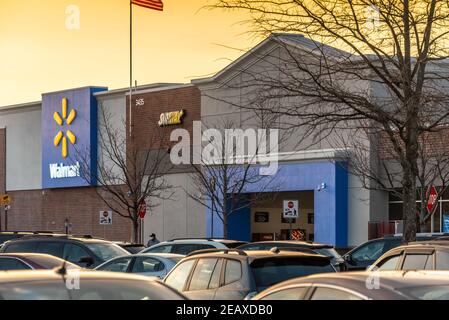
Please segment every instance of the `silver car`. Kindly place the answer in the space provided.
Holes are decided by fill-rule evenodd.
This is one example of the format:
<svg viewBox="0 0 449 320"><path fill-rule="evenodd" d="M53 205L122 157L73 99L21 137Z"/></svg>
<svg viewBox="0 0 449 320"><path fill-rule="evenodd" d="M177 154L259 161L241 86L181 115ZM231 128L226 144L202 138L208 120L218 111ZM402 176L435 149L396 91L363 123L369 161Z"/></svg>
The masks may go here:
<svg viewBox="0 0 449 320"><path fill-rule="evenodd" d="M152 254L138 254L120 257L112 259L96 267L95 270L104 271L117 272L132 273L147 276L156 277L163 279L174 266L184 257L183 255L164 253L156 253Z"/></svg>

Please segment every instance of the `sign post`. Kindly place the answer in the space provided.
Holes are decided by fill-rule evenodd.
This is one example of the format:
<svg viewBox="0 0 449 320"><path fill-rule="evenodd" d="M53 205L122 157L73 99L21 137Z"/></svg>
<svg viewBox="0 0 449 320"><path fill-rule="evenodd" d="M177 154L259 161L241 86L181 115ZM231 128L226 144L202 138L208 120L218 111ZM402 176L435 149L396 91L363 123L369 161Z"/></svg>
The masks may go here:
<svg viewBox="0 0 449 320"><path fill-rule="evenodd" d="M5 231L9 230L8 229L8 211L9 211L11 207L12 197L7 194L3 194L0 198L0 205L4 206L5 214ZM1 222L0 224L0 230L1 228ZM0 217L0 222L1 220L1 215Z"/></svg>
<svg viewBox="0 0 449 320"><path fill-rule="evenodd" d="M298 218L299 216L299 201L297 200L284 200L283 204L283 217L287 219L289 219L290 228L289 235L290 241L292 238L292 220Z"/></svg>

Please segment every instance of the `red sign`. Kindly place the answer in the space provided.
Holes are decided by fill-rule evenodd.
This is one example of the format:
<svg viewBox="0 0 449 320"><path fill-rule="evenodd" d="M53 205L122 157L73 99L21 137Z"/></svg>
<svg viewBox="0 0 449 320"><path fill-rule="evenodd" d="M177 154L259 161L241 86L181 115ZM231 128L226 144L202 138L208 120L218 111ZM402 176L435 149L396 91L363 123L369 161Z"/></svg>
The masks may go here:
<svg viewBox="0 0 449 320"><path fill-rule="evenodd" d="M146 214L147 208L146 202L144 201L142 201L141 205L140 203L139 212L139 217L140 219L144 219Z"/></svg>
<svg viewBox="0 0 449 320"><path fill-rule="evenodd" d="M288 208L292 209L293 207L294 209L294 204L291 200L288 204Z"/></svg>
<svg viewBox="0 0 449 320"><path fill-rule="evenodd" d="M427 194L428 201L427 204L427 209L429 213L432 213L434 209L438 197L438 193L435 186L431 186L428 191Z"/></svg>

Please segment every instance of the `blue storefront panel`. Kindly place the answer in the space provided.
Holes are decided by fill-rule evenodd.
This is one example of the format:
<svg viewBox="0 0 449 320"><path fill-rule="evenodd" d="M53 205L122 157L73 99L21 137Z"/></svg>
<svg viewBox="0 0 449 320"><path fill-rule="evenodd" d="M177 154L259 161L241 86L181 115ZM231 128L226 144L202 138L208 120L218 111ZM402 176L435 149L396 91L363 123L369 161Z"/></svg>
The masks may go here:
<svg viewBox="0 0 449 320"><path fill-rule="evenodd" d="M316 242L327 243L340 247L346 247L348 235L348 174L346 168L346 162L337 162L324 161L320 162L280 164L278 173L269 179L275 179L275 183L269 183L266 188L267 180L262 180L258 183L248 185L244 192L249 194L261 191L267 192L283 192L314 191L314 209L315 217L314 230ZM228 222L228 238L251 241L251 209L247 207L231 215ZM223 237L223 226L220 219L212 216L209 210L206 217L206 233L208 236ZM318 187L324 183L326 187L318 192Z"/></svg>

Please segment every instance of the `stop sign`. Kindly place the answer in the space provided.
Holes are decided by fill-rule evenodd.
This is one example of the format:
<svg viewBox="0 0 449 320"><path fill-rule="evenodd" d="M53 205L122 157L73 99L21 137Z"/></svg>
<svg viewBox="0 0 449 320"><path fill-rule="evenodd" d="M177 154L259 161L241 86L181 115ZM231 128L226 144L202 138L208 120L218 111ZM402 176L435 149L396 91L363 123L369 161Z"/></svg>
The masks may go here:
<svg viewBox="0 0 449 320"><path fill-rule="evenodd" d="M143 200L140 205L139 210L139 217L140 219L144 219L146 214L147 208L146 202Z"/></svg>
<svg viewBox="0 0 449 320"><path fill-rule="evenodd" d="M294 208L294 204L291 200L288 204L288 208L290 209Z"/></svg>
<svg viewBox="0 0 449 320"><path fill-rule="evenodd" d="M431 186L428 191L428 196L427 194L428 200L427 205L427 209L429 213L433 212L437 200L438 194L435 186Z"/></svg>

